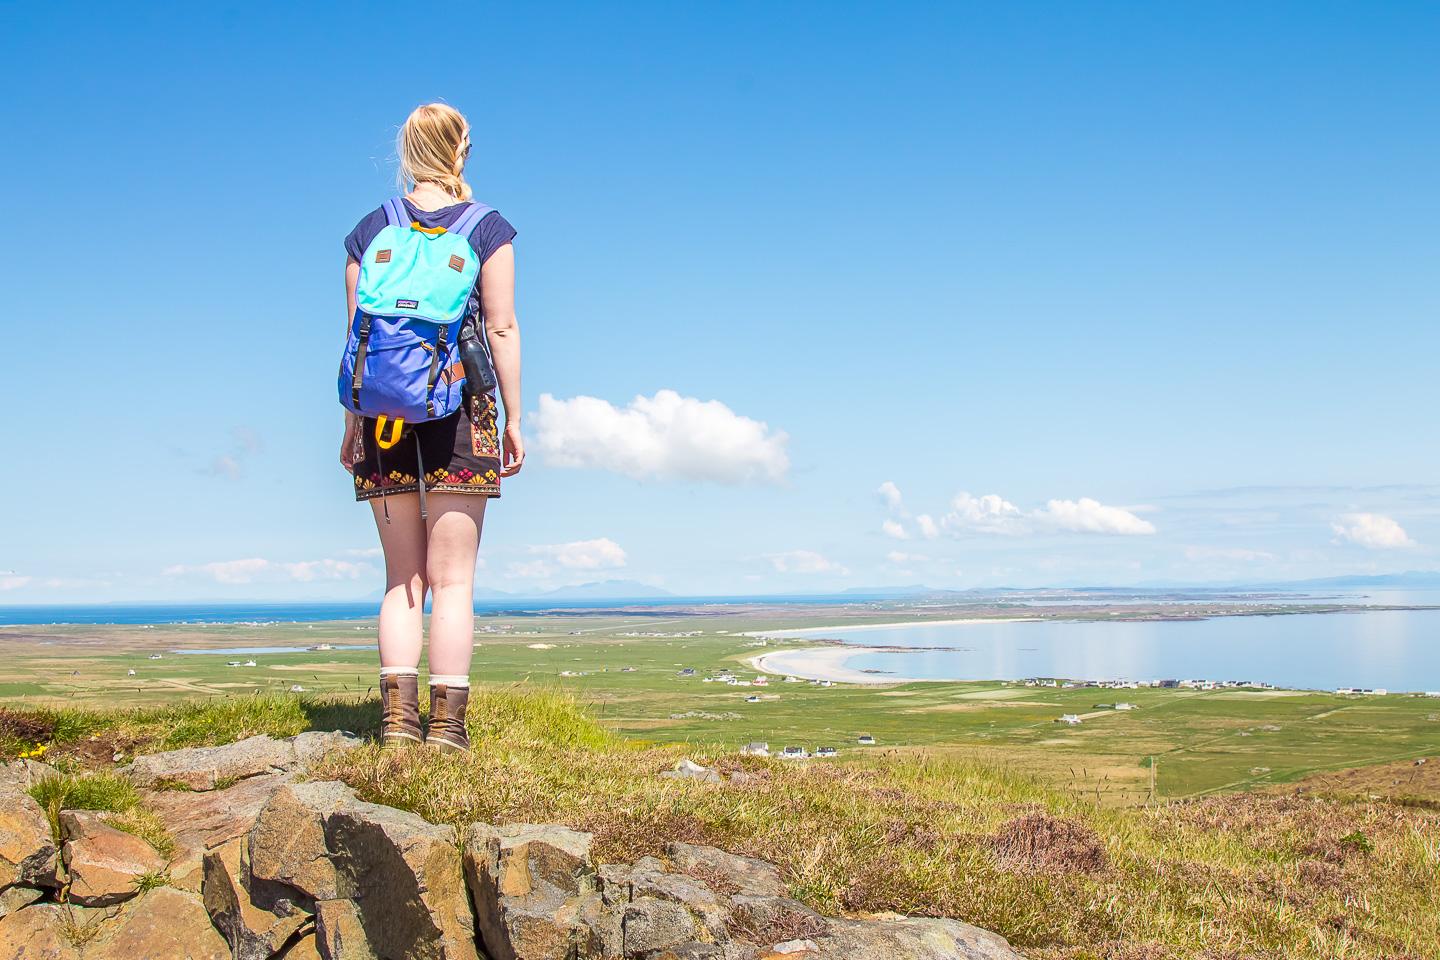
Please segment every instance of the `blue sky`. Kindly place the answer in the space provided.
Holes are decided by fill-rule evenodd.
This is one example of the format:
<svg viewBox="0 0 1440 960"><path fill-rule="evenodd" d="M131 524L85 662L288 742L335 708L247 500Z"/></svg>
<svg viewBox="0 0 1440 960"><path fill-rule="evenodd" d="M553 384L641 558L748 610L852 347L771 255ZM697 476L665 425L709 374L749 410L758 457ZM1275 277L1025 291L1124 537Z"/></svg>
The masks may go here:
<svg viewBox="0 0 1440 960"><path fill-rule="evenodd" d="M515 224L530 462L487 516L480 585L520 593L596 579L633 578L683 593L779 592L920 581L937 587L1291 578L1440 567L1440 428L1436 425L1440 224L1440 9L1432 4L739 4L474 5L425 21L394 6L6 5L0 39L10 229L0 232L0 261L11 297L0 360L9 509L0 534L0 602L373 596L379 586L373 526L335 461L341 415L333 387L343 324L341 237L392 190L394 129L413 105L441 97L467 112L475 128L470 182Z"/></svg>

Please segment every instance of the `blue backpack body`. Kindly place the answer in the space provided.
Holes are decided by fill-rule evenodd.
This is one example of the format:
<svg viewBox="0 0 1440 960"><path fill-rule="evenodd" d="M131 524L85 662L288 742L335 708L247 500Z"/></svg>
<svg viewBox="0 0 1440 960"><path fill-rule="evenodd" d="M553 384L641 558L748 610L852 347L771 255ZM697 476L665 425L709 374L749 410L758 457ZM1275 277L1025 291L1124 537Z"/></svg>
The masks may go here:
<svg viewBox="0 0 1440 960"><path fill-rule="evenodd" d="M359 415L396 422L391 437L397 439L405 421L420 422L442 418L462 408L465 375L458 344L460 327L480 269L479 258L469 244L468 235L492 207L470 202L449 228L427 228L410 219L400 196L385 202L386 224L364 251L356 292L356 305L340 366L337 391L342 405Z"/></svg>

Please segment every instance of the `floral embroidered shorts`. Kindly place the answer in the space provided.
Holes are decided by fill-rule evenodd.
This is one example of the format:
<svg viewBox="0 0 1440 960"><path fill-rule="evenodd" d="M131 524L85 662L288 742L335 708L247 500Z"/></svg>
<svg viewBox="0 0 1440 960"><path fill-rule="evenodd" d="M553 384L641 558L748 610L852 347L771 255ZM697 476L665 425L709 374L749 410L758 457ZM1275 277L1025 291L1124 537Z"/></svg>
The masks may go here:
<svg viewBox="0 0 1440 960"><path fill-rule="evenodd" d="M352 468L356 501L364 501L385 495L417 492L417 479L422 461L426 493L436 491L499 497L501 464L495 396L488 394L470 402L466 408L442 419L406 425L401 440L389 449L379 449L375 438L375 419L365 417L357 441L357 458Z"/></svg>

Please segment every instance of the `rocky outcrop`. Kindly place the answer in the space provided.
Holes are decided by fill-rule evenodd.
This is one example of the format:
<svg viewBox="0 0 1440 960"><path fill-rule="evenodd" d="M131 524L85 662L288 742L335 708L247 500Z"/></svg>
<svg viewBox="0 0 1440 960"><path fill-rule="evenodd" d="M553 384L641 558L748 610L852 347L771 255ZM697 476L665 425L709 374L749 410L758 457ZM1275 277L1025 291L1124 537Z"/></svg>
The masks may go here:
<svg viewBox="0 0 1440 960"><path fill-rule="evenodd" d="M358 745L358 737L339 731L324 733L311 731L281 740L259 735L221 746L188 748L138 757L122 770L140 787L165 787L201 791L212 790L219 786L263 774L301 770L323 755Z"/></svg>
<svg viewBox="0 0 1440 960"><path fill-rule="evenodd" d="M127 772L150 788L144 799L175 839L176 854L168 864L143 839L116 829L102 813L62 810L63 855L58 857L44 813L25 793L19 779L45 773L11 765L0 773L0 960L116 960L127 958L210 960L776 960L1019 960L1002 938L954 920L897 917L825 917L793 898L775 865L708 846L672 843L663 858L644 857L632 864L596 864L589 835L559 825L475 823L458 832L393 808L364 802L344 783L298 779L321 751L354 745L346 734L314 734L281 741L259 736L236 744L137 758Z"/></svg>

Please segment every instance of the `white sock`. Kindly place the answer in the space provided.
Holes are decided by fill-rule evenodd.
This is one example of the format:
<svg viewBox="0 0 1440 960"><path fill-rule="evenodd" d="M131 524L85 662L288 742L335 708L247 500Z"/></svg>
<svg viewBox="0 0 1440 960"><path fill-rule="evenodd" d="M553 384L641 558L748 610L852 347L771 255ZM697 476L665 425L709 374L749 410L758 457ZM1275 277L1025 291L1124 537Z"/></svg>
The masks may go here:
<svg viewBox="0 0 1440 960"><path fill-rule="evenodd" d="M393 666L389 667L381 666L379 675L383 678L389 676L418 676L418 667Z"/></svg>
<svg viewBox="0 0 1440 960"><path fill-rule="evenodd" d="M431 686L444 685L448 687L463 688L469 688L469 679L468 675L441 675L431 674L429 678L429 683Z"/></svg>

